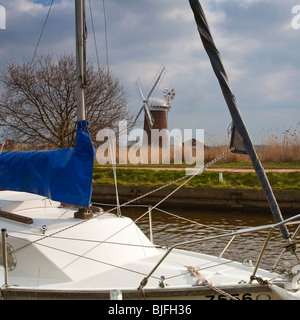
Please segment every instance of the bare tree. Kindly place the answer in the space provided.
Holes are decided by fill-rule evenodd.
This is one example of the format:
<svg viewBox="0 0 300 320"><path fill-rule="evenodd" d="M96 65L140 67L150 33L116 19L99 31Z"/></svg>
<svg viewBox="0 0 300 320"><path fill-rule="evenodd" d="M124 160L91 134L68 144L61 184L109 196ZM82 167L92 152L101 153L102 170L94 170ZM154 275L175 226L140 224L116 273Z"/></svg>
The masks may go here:
<svg viewBox="0 0 300 320"><path fill-rule="evenodd" d="M0 98L0 121L2 125L7 139L39 148L60 148L74 146L75 142L76 122L76 72L75 59L73 55L64 55L56 60L50 55L38 57L32 65L27 60L21 64L13 62L7 64L0 74L0 80L3 85ZM87 118L90 122L91 139L95 141L95 136L100 129L107 128L115 128L119 120L129 120L129 115L127 109L127 96L124 87L117 78L105 69L95 70L89 62L87 66L86 87L85 93Z"/></svg>

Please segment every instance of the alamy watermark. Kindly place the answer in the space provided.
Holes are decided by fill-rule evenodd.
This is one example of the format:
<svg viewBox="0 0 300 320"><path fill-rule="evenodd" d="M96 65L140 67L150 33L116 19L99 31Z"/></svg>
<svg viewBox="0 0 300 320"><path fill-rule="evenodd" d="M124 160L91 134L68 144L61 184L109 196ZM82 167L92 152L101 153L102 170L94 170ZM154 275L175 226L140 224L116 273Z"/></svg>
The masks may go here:
<svg viewBox="0 0 300 320"><path fill-rule="evenodd" d="M291 23L293 29L296 30L300 29L300 5L296 5L292 7L292 14L294 14L296 15L292 18Z"/></svg>
<svg viewBox="0 0 300 320"><path fill-rule="evenodd" d="M4 6L0 5L0 29L6 29L6 10Z"/></svg>
<svg viewBox="0 0 300 320"><path fill-rule="evenodd" d="M168 164L172 163L177 164L186 164L190 166L186 170L186 174L195 174L195 170L201 169L204 164L204 129L195 129L195 138L193 138L193 129L187 129L182 130L173 128L170 132L168 129L151 129L149 133L140 129L134 129L128 132L127 121L120 121L118 127L118 133L110 129L102 129L97 133L96 140L101 145L97 148L96 159L99 164L152 164Z"/></svg>

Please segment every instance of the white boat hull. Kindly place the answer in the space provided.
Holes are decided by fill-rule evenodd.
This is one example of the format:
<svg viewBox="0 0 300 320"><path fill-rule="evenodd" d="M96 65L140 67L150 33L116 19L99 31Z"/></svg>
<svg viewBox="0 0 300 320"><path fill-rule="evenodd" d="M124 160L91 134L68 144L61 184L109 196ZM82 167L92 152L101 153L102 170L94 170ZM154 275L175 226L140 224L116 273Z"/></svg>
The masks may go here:
<svg viewBox="0 0 300 320"><path fill-rule="evenodd" d="M110 290L85 290L81 289L67 290L65 289L57 290L27 288L9 287L2 290L2 299L7 300L27 300L84 300L229 300L230 298L224 295L218 293L213 290L200 285L199 287L179 288L165 288L145 289L144 292L140 292L135 289L118 291L118 297ZM251 284L246 285L226 286L220 288L224 291L239 300L281 300L280 296L270 290L267 285Z"/></svg>
<svg viewBox="0 0 300 320"><path fill-rule="evenodd" d="M131 219L117 216L109 213L101 213L88 220L74 219L75 209L63 207L59 204L35 195L11 192L0 192L0 210L32 219L33 223L29 224L0 217L0 227L7 229L8 261L7 283L5 283L4 267L0 268L1 299L110 299L113 290L119 290L123 299L229 299L233 297L243 300L274 299L279 298L266 284L262 285L255 280L249 285L250 276L253 272L253 267L229 260L191 251L175 249L168 255L151 275L142 290L138 290L143 280L152 270L168 250L154 246ZM268 281L279 275L258 268L256 276ZM206 282L202 282L188 270L189 266L196 268Z"/></svg>

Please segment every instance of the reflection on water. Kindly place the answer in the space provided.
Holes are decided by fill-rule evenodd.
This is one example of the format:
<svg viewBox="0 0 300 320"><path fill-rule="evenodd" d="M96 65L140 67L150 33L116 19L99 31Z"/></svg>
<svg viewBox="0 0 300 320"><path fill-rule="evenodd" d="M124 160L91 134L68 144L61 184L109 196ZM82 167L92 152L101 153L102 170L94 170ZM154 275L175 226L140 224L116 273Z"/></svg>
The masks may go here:
<svg viewBox="0 0 300 320"><path fill-rule="evenodd" d="M207 237L244 228L270 224L274 223L271 213L260 213L224 212L226 213L190 210L172 210L166 211L193 221L199 224L188 222L160 211L153 210L152 214L153 234L154 244L168 246L181 242ZM246 234L237 236L222 257L241 262L249 258L255 264L258 258L261 249L268 234L268 229L251 234ZM272 268L283 248L287 243L282 238L280 233L277 229L273 231L271 240L263 257L260 267L269 270ZM218 256L223 250L230 238L223 238L221 239L214 239L190 245L186 245L180 248L211 254ZM135 220L148 210L144 207L131 207L129 208L122 208L122 215L127 216ZM285 253L283 261L279 265L280 269L284 268L291 269L296 263L295 256L289 253ZM145 215L142 219L136 222L143 232L150 238L149 225L149 216ZM291 233L295 230L294 225L288 229ZM215 228L208 228L201 225L203 225Z"/></svg>

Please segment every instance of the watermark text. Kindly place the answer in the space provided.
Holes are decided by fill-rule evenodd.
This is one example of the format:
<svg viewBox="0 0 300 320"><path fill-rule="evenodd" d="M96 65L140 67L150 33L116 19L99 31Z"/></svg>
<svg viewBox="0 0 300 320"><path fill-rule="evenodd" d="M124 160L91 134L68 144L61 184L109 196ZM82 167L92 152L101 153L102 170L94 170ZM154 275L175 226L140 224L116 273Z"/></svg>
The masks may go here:
<svg viewBox="0 0 300 320"><path fill-rule="evenodd" d="M172 163L177 164L186 164L190 166L186 170L186 174L194 174L196 170L202 169L204 162L204 129L198 129L194 130L190 129L179 130L181 129L173 129L170 131L167 129L151 129L149 133L141 129L134 129L128 132L127 121L119 121L118 132L116 132L111 129L102 129L97 133L96 140L101 145L97 148L96 157L98 164L154 164L168 164ZM195 132L195 138L192 137Z"/></svg>
<svg viewBox="0 0 300 320"><path fill-rule="evenodd" d="M4 6L0 5L0 29L6 29L6 10Z"/></svg>
<svg viewBox="0 0 300 320"><path fill-rule="evenodd" d="M296 30L300 29L300 5L297 5L293 6L292 10L292 14L296 15L292 18L291 24L293 29Z"/></svg>

